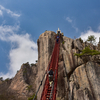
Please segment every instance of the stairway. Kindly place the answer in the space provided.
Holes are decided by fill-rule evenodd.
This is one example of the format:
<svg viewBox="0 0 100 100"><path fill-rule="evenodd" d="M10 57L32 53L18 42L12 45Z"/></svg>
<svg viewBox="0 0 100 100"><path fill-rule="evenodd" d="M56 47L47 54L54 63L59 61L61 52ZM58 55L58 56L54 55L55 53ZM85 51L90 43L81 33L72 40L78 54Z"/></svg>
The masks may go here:
<svg viewBox="0 0 100 100"><path fill-rule="evenodd" d="M51 60L50 65L49 71L51 67L52 68L54 73L53 77L54 81L52 85L52 87L50 87L49 82L48 74L47 74L44 86L42 93L41 98L40 100L56 100L56 95L57 85L58 71L58 67L59 53L60 43L60 39L59 37L59 41L58 44L55 40L55 46L53 51Z"/></svg>

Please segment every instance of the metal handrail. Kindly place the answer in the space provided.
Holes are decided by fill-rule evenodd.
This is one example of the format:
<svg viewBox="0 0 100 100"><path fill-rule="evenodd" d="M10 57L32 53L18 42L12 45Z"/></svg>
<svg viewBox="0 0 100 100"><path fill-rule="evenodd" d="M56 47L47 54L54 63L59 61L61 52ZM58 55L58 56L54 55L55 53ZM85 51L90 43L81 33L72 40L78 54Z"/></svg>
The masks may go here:
<svg viewBox="0 0 100 100"><path fill-rule="evenodd" d="M34 100L35 100L35 99L40 88L44 79L46 73L45 73L40 84L38 89L33 99Z"/></svg>
<svg viewBox="0 0 100 100"><path fill-rule="evenodd" d="M54 83L55 81L56 69L55 72L53 84L50 95L49 100L51 99L54 88Z"/></svg>

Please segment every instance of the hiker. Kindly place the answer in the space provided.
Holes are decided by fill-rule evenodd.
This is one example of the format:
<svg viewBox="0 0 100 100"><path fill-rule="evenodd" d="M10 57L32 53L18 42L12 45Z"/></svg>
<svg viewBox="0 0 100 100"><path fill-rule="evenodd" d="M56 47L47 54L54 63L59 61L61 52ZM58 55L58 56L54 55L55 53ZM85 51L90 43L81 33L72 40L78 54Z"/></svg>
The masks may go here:
<svg viewBox="0 0 100 100"><path fill-rule="evenodd" d="M57 36L56 40L57 44L59 40L59 36Z"/></svg>
<svg viewBox="0 0 100 100"><path fill-rule="evenodd" d="M48 73L49 74L49 78L50 88L52 86L53 78L53 72L52 67Z"/></svg>

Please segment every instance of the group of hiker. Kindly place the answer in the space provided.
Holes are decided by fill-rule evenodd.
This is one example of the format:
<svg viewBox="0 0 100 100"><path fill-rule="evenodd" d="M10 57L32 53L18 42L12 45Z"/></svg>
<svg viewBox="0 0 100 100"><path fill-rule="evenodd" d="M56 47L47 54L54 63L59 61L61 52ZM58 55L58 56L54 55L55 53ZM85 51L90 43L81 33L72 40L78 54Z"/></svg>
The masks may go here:
<svg viewBox="0 0 100 100"><path fill-rule="evenodd" d="M53 81L54 83L53 77L54 71L53 73L52 67L49 72L48 70L48 75L49 73L48 77L49 75L49 82L51 88Z"/></svg>
<svg viewBox="0 0 100 100"><path fill-rule="evenodd" d="M50 68L49 72L48 70L49 82L51 88L53 81L54 83L53 76L54 73L52 68ZM58 44L59 40L60 35L58 33L56 37L56 41Z"/></svg>
<svg viewBox="0 0 100 100"><path fill-rule="evenodd" d="M56 37L56 42L58 43L60 35L59 32Z"/></svg>

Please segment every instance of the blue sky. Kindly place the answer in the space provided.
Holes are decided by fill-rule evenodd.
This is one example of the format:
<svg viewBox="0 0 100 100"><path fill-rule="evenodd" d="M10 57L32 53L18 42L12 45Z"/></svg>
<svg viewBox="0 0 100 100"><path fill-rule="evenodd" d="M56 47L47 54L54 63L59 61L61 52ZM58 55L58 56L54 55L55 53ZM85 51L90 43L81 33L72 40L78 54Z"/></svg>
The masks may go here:
<svg viewBox="0 0 100 100"><path fill-rule="evenodd" d="M41 34L47 30L54 31L55 33L58 28L60 28L61 32L63 32L65 36L74 39L74 37L78 38L80 37L84 40L86 40L89 35L95 35L97 38L97 42L98 42L100 34L100 0L15 0L0 0L0 77L4 77L4 79L8 77L10 78L13 77L20 68L22 64L27 62L31 63L35 63L38 57L37 46L37 40Z"/></svg>

